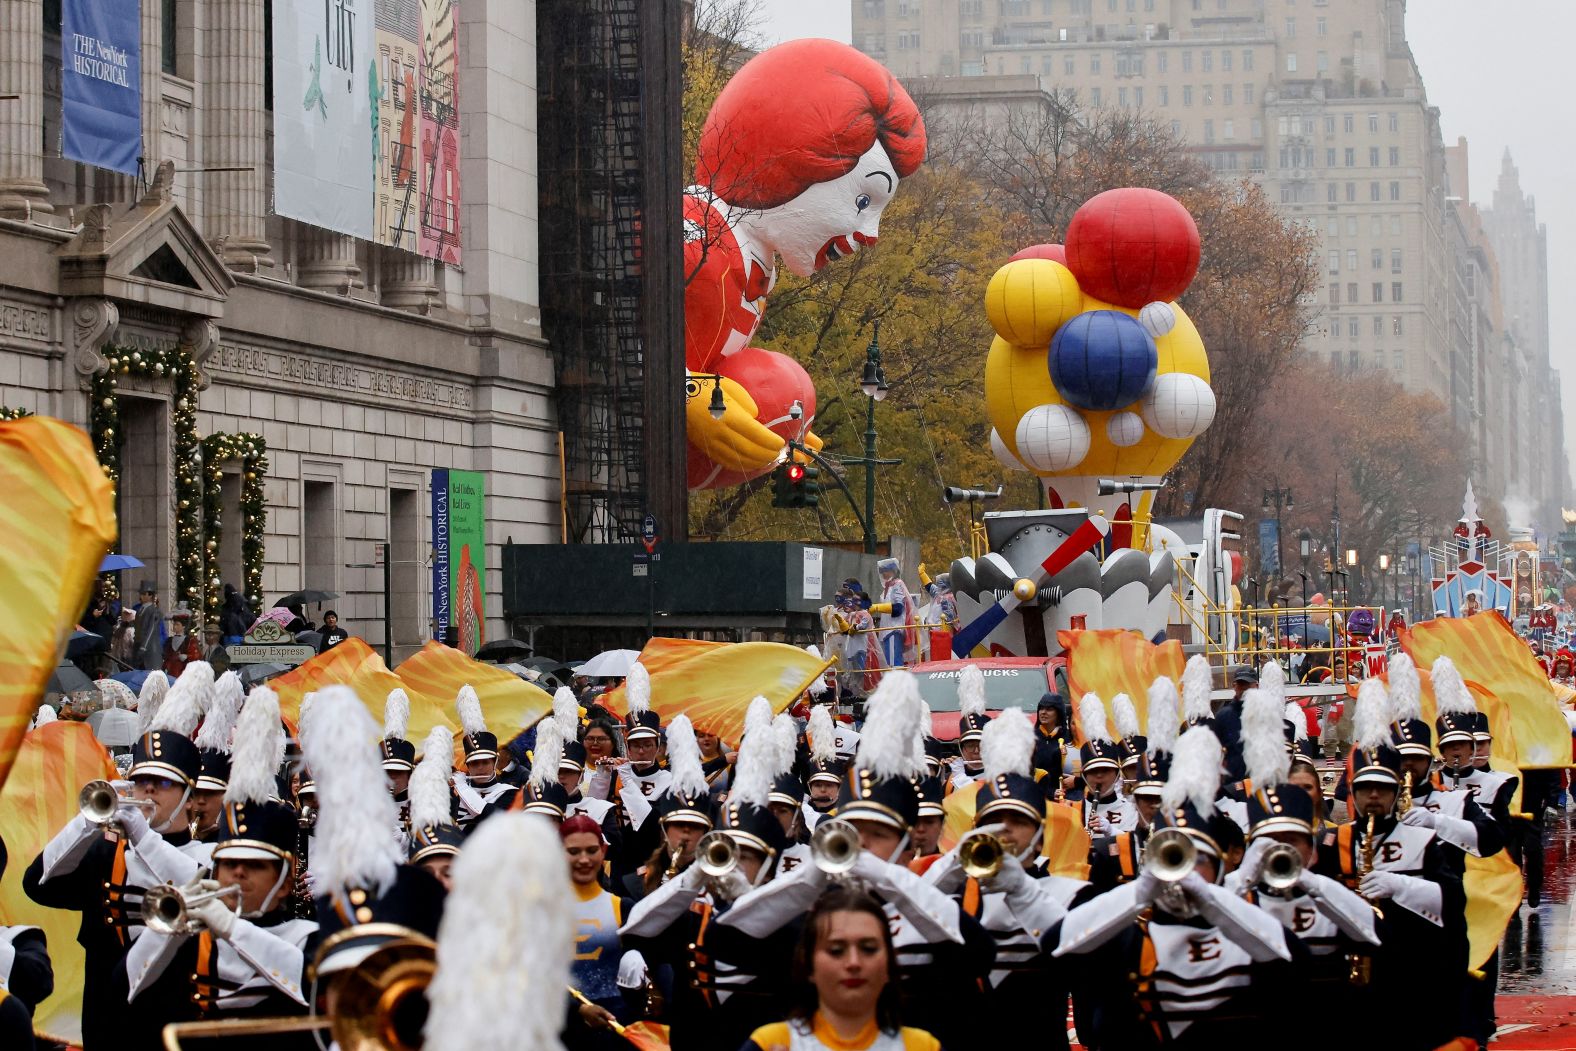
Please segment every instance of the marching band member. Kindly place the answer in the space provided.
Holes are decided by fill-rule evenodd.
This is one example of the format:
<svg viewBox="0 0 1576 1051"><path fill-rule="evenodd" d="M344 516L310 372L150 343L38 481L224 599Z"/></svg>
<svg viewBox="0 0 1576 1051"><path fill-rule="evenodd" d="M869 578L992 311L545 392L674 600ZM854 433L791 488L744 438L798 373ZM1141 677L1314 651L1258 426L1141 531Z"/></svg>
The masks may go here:
<svg viewBox="0 0 1576 1051"><path fill-rule="evenodd" d="M236 746L217 845L213 849L213 878L195 880L179 888L182 916L166 926L148 928L132 945L123 961L132 1007L121 1030L124 1046L158 1048L164 1024L186 1020L261 1017L306 1013L307 999L303 989L304 947L318 925L310 920L293 918L289 910L297 828L294 808L274 797L285 748L277 697L268 687L254 688L236 724Z"/></svg>
<svg viewBox="0 0 1576 1051"><path fill-rule="evenodd" d="M652 853L662 839L662 830L650 818L655 804L666 792L672 780L672 774L659 764L662 736L660 718L650 707L650 679L646 669L637 661L631 667L625 683L628 709L624 725L625 758L610 761L616 780L616 795L621 814L621 831L627 863L635 864Z"/></svg>
<svg viewBox="0 0 1576 1051"><path fill-rule="evenodd" d="M1131 699L1124 693L1118 693L1111 699L1110 710L1121 752L1120 767L1120 777L1123 795L1129 795L1139 776L1141 761L1147 750L1147 741L1141 733L1137 713Z"/></svg>
<svg viewBox="0 0 1576 1051"><path fill-rule="evenodd" d="M1078 714L1085 741L1080 751L1080 769L1085 788L1079 807L1080 823L1094 836L1110 836L1119 831L1130 831L1137 819L1131 805L1122 792L1120 780L1123 749L1111 736L1107 728L1105 708L1100 698L1092 693L1086 693L1080 701Z"/></svg>
<svg viewBox="0 0 1576 1051"><path fill-rule="evenodd" d="M405 689L395 688L388 693L385 703L385 719L383 737L380 743L382 755L382 766L387 776L390 791L398 806L399 822L402 829L408 830L411 824L410 813L409 786L415 763L415 749L413 743L406 739L410 715L410 701Z"/></svg>
<svg viewBox="0 0 1576 1051"><path fill-rule="evenodd" d="M1160 813L1163 828L1181 834L1131 882L1076 906L1043 941L1058 956L1089 956L1088 964L1079 963L1079 974L1126 977L1126 981L1080 982L1073 989L1090 1021L1079 1034L1090 1046L1114 1049L1227 1046L1261 1032L1266 1012L1255 1002L1277 977L1274 964L1292 959L1283 929L1275 919L1220 886L1222 854L1213 830L1226 820L1212 811L1219 789L1222 748L1210 728L1199 725L1184 732L1178 743Z"/></svg>
<svg viewBox="0 0 1576 1051"><path fill-rule="evenodd" d="M452 866L466 839L453 820L457 805L450 782L453 766L453 732L441 724L432 728L425 740L421 759L409 779L409 833L408 864L427 869L447 891L452 889Z"/></svg>
<svg viewBox="0 0 1576 1051"><path fill-rule="evenodd" d="M986 700L983 673L976 664L968 664L963 667L959 675L957 690L960 703L959 739L959 756L951 762L945 784L945 793L948 794L976 781L982 776L983 766L980 755L981 741L984 728L992 720L986 713Z"/></svg>
<svg viewBox="0 0 1576 1051"><path fill-rule="evenodd" d="M916 817L910 829L909 848L904 855L907 859L906 865L917 874L923 875L928 867L942 857L940 842L945 820L942 783L938 776L929 775L922 779Z"/></svg>
<svg viewBox="0 0 1576 1051"><path fill-rule="evenodd" d="M456 705L463 732L462 739L466 772L454 775L452 782L460 802L458 823L463 829L476 819L487 806L511 791L513 787L497 779L498 742L495 735L488 731L479 698L474 688L467 684L459 690Z"/></svg>
<svg viewBox="0 0 1576 1051"><path fill-rule="evenodd" d="M809 763L805 778L806 796L803 812L805 827L812 832L815 824L831 810L835 804L841 780L843 765L837 746L837 732L829 705L817 705L812 708L807 724L806 733L809 743Z"/></svg>
<svg viewBox="0 0 1576 1051"><path fill-rule="evenodd" d="M206 662L192 661L167 696L155 702L147 728L133 747L129 796L123 798L110 819L102 825L81 814L73 818L31 863L23 879L24 892L39 905L83 913L77 941L84 947L84 1003L107 1004L125 1000L125 982L116 978L117 966L126 949L144 932L138 915L145 891L164 882L184 887L209 865L211 846L191 840L187 811L192 790L201 772L201 757L190 737L201 715L200 696L213 690L212 669ZM117 1047L121 1035L115 1011L87 1011L83 1018L83 1051Z"/></svg>
<svg viewBox="0 0 1576 1051"><path fill-rule="evenodd" d="M624 879L624 892L632 899L640 899L688 868L693 861L696 843L712 828L709 787L701 767L698 747L689 718L682 715L674 719L668 730L670 768L663 771L663 791L655 800L657 819L651 823L659 835L656 846L648 852L646 862Z"/></svg>
<svg viewBox="0 0 1576 1051"><path fill-rule="evenodd" d="M1033 765L1057 780L1052 785L1053 790L1060 785L1067 766L1067 749L1071 742L1070 720L1066 701L1059 693L1047 691L1038 700L1035 716L1035 748Z"/></svg>
<svg viewBox="0 0 1576 1051"><path fill-rule="evenodd" d="M192 793L192 807L196 823L195 839L211 844L217 840L231 764L231 738L243 701L243 689L238 675L227 671L215 681L212 701L193 740L201 756L202 768Z"/></svg>
<svg viewBox="0 0 1576 1051"><path fill-rule="evenodd" d="M1145 753L1140 759L1138 779L1134 783L1131 796L1134 818L1131 829L1093 840L1090 855L1090 884L1102 891L1135 878L1143 867L1143 849L1157 816L1180 726L1180 699L1175 685L1167 676L1158 676L1148 690L1148 721Z"/></svg>

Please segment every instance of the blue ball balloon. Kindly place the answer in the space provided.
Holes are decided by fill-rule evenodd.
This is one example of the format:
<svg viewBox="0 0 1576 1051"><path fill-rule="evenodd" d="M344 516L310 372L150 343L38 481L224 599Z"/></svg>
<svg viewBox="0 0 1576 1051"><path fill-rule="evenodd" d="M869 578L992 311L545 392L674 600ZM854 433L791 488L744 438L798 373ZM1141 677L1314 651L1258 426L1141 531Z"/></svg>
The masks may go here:
<svg viewBox="0 0 1576 1051"><path fill-rule="evenodd" d="M1108 411L1132 404L1144 395L1155 379L1158 363L1156 344L1135 317L1116 311L1100 310L1081 313L1061 325L1049 346L1049 371L1055 387L1069 404L1089 411Z"/></svg>

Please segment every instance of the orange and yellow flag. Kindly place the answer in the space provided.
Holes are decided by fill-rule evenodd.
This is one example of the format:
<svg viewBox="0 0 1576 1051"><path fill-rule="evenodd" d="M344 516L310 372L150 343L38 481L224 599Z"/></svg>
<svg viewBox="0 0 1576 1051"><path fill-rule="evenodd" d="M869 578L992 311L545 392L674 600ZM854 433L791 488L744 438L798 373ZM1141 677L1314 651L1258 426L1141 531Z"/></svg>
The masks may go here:
<svg viewBox="0 0 1576 1051"><path fill-rule="evenodd" d="M1147 726L1147 691L1157 677L1166 676L1179 684L1185 664L1181 643L1175 639L1156 645L1135 632L1121 629L1058 631L1058 641L1067 654L1068 703L1075 714L1080 698L1087 693L1094 693L1108 704L1116 694L1125 693L1133 702L1141 727Z"/></svg>
<svg viewBox="0 0 1576 1051"><path fill-rule="evenodd" d="M1464 879L1466 898L1465 914L1470 942L1469 967L1474 970L1482 968L1496 949L1522 900L1523 882L1519 867L1504 849L1491 857L1481 858L1467 855Z"/></svg>
<svg viewBox="0 0 1576 1051"><path fill-rule="evenodd" d="M1497 611L1487 611L1465 618L1438 618L1417 624L1401 634L1401 646L1424 671L1441 655L1449 656L1488 716L1495 736L1495 755L1517 769L1553 769L1571 766L1571 732L1548 678L1527 647ZM1494 699L1485 704L1482 696L1486 693Z"/></svg>
<svg viewBox="0 0 1576 1051"><path fill-rule="evenodd" d="M739 741L747 708L755 696L765 696L775 712L782 712L816 680L831 663L792 645L762 642L677 647L666 645L674 640L653 640L646 649L653 650L654 660L648 664L643 650L641 661L651 676L651 706L665 725L680 714L686 714L697 729L715 734L729 742ZM627 704L622 685L598 700L616 714L624 714Z"/></svg>
<svg viewBox="0 0 1576 1051"><path fill-rule="evenodd" d="M6 645L0 652L0 786L4 781L61 654L62 644L84 609L98 566L114 541L117 529L111 487L84 432L56 419L34 416L0 423L0 533L6 540L0 551L0 621L12 627Z"/></svg>
<svg viewBox="0 0 1576 1051"><path fill-rule="evenodd" d="M54 992L35 1011L34 1028L64 1041L81 1040L84 953L77 941L80 914L42 907L28 899L21 886L27 865L77 812L76 801L80 787L95 779L111 779L119 775L86 723L59 721L47 723L26 735L0 796L0 835L10 856L0 887L0 926L37 926L45 932L54 973Z"/></svg>
<svg viewBox="0 0 1576 1051"><path fill-rule="evenodd" d="M418 694L454 728L459 725L454 703L461 687L468 684L476 691L490 731L504 744L552 712L552 696L540 688L497 666L477 661L457 649L430 640L420 651L400 664L397 673L412 698L412 734L415 730Z"/></svg>
<svg viewBox="0 0 1576 1051"><path fill-rule="evenodd" d="M295 668L270 680L268 684L278 694L282 717L293 726L297 726L301 702L306 695L328 685L351 685L356 671L366 659L376 654L363 639L352 636L341 643L311 658ZM375 706L367 705L381 726L384 698L380 698Z"/></svg>
<svg viewBox="0 0 1576 1051"><path fill-rule="evenodd" d="M658 1023L647 1021L640 1021L625 1027L621 1035L631 1044L642 1051L668 1051L670 1044L669 1027Z"/></svg>

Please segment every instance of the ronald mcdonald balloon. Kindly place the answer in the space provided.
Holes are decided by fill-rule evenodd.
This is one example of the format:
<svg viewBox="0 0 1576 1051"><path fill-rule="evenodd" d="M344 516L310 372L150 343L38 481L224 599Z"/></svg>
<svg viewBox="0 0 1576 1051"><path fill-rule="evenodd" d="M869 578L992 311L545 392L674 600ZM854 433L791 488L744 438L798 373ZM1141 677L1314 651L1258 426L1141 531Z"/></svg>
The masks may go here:
<svg viewBox="0 0 1576 1051"><path fill-rule="evenodd" d="M789 439L819 450L821 443L812 430L816 407L815 389L803 367L784 355L750 346L775 281L777 257L796 275L807 276L878 241L880 216L904 179L915 172L925 158L926 132L916 104L888 70L854 48L830 40L790 41L764 51L744 65L721 91L700 136L694 185L686 191L684 205L685 321L687 370L688 483L692 489L734 486L764 473L780 460ZM726 411L713 413L713 392L720 389Z"/></svg>
<svg viewBox="0 0 1576 1051"><path fill-rule="evenodd" d="M1213 420L1216 405L1205 348L1191 320L1174 300L1186 290L1198 268L1200 249L1197 225L1178 201L1156 190L1124 187L1099 194L1080 207L1069 225L1065 246L1037 245L1019 252L994 275L987 288L984 307L996 335L987 357L985 387L993 453L1006 467L1038 474L1052 507L1098 507L1116 523L1146 517L1153 493L1136 494L1131 507L1096 496L1099 477L1157 483ZM1118 544L1132 530L1112 529Z"/></svg>

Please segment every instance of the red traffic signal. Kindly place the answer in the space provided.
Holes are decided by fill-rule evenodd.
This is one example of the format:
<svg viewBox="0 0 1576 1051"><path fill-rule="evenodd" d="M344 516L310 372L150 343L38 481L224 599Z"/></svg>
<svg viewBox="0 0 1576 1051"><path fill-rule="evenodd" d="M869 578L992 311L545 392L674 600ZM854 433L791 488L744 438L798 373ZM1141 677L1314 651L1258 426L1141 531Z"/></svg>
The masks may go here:
<svg viewBox="0 0 1576 1051"><path fill-rule="evenodd" d="M803 480L806 470L803 465L796 463L790 463L786 469L786 475L790 483L796 484Z"/></svg>

